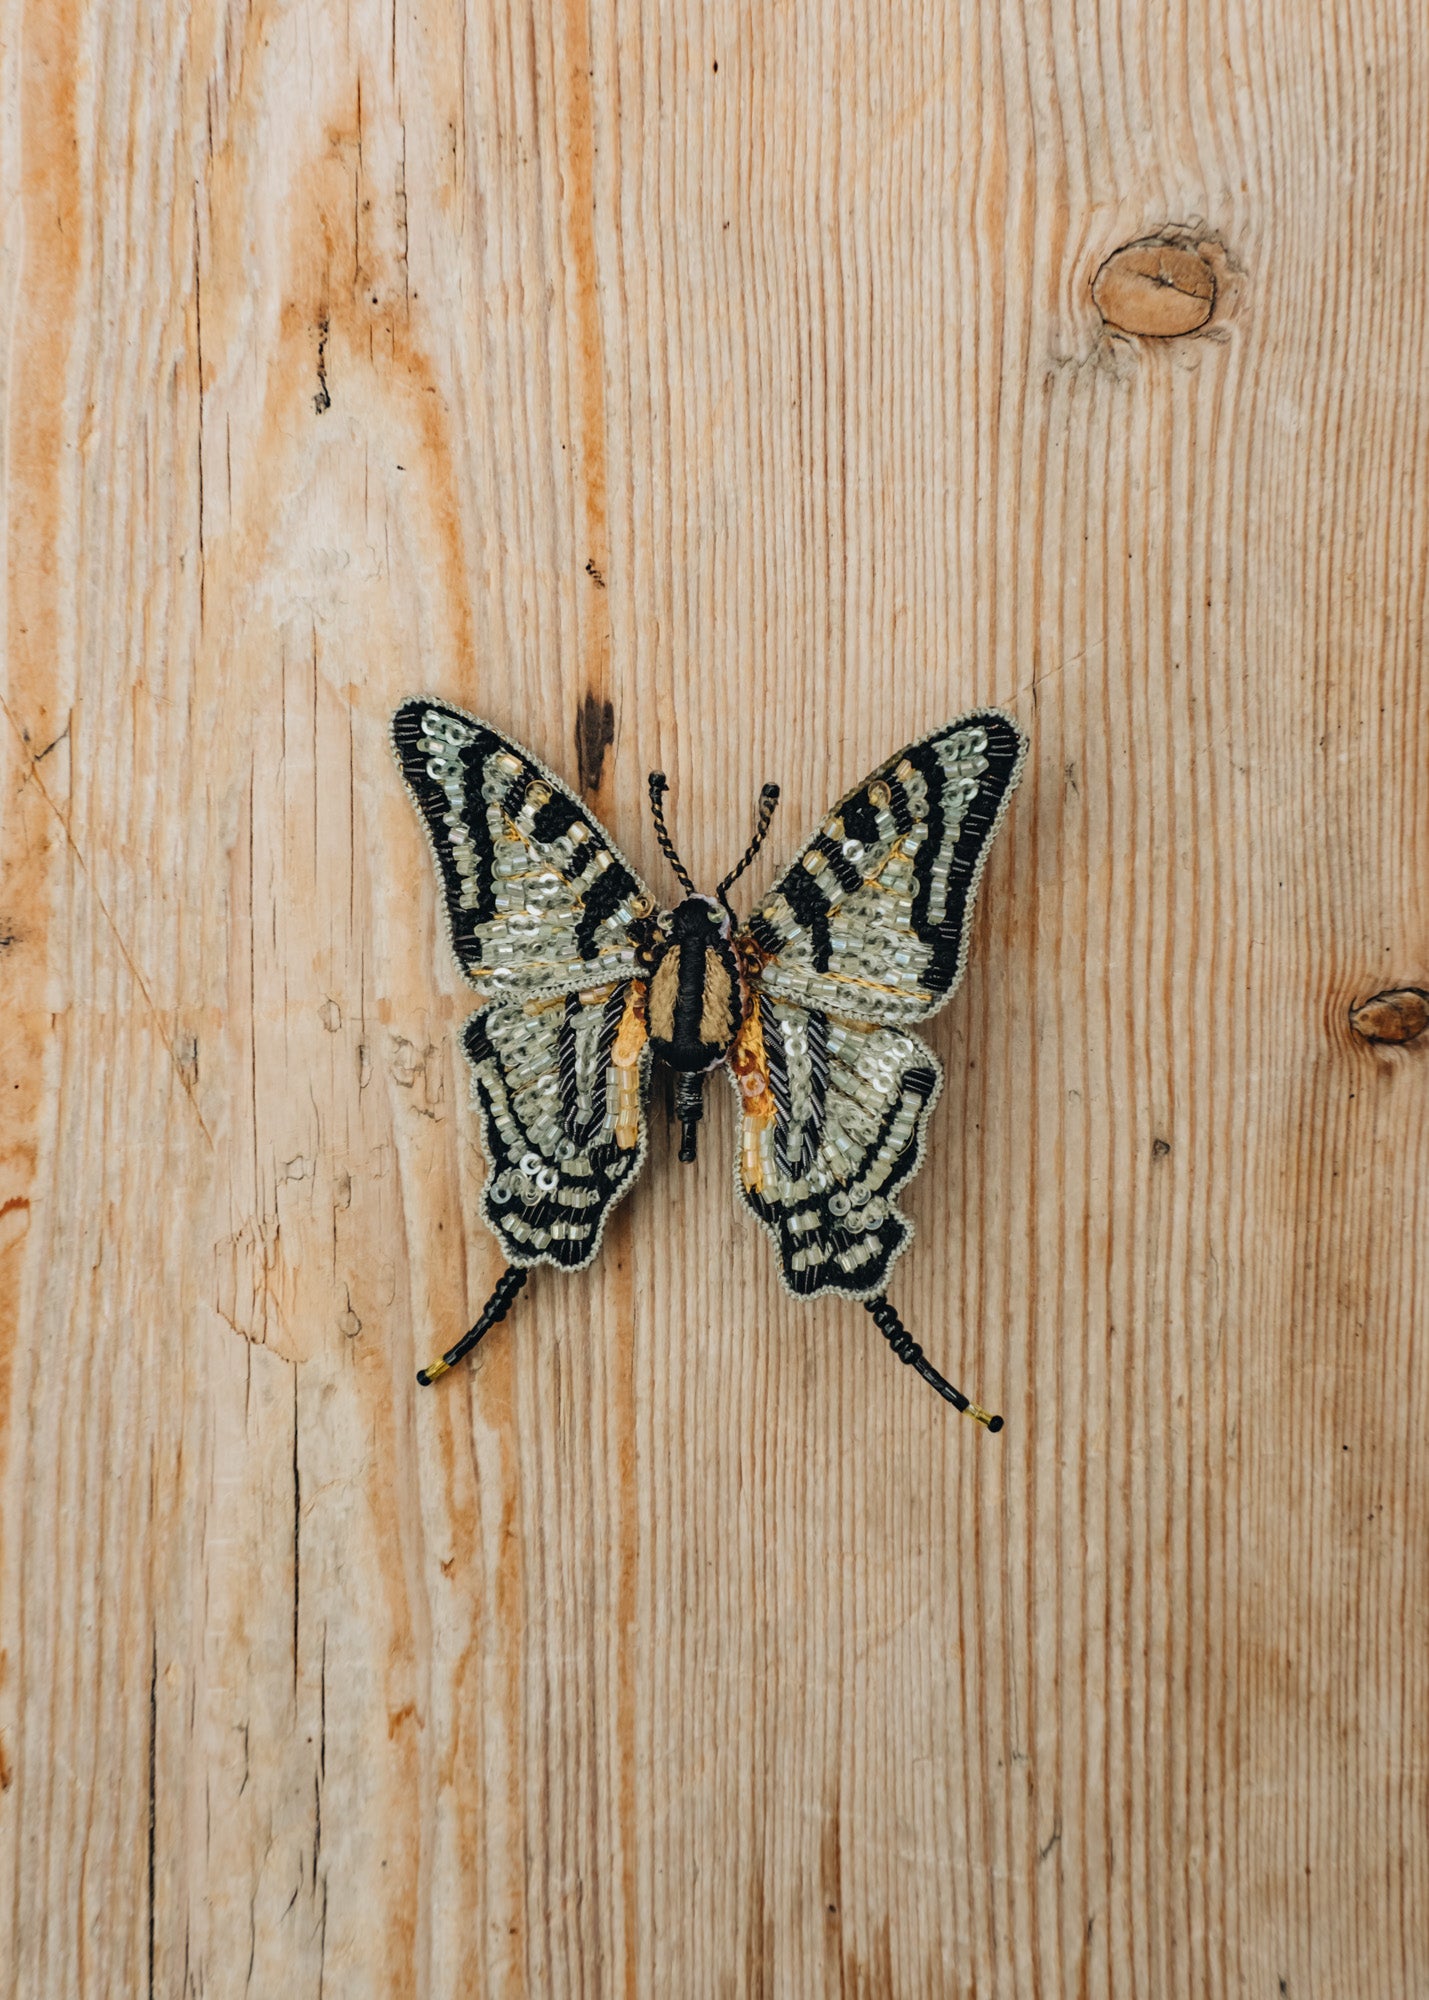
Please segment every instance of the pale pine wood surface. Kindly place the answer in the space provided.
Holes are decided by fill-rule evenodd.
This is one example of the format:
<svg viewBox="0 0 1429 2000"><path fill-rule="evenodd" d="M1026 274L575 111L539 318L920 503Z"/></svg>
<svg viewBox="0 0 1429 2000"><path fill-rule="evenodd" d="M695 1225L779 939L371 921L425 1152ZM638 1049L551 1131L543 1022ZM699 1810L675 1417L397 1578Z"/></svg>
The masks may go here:
<svg viewBox="0 0 1429 2000"><path fill-rule="evenodd" d="M1347 1010L1384 986L1429 985L1425 681L1428 102L1422 14L1407 0L801 5L10 0L0 44L5 528L0 1409L5 1424L0 1739L0 1960L9 1996L466 1995L1410 1996L1429 1989L1426 1805L1426 1047L1368 1048ZM894 1298L948 1374L1008 1416L1001 1439L977 1434L895 1365L857 1307L792 1305L727 1188L732 1106L717 1092L694 1172L664 1139L589 1277L540 1276L466 1372L419 1392L412 1370L468 1323L501 1262L469 1211L481 1170L453 1032L470 1005L442 943L424 844L385 747L390 707L425 688L486 712L575 780L577 717L614 710L595 803L655 881L642 775L662 762L685 858L708 881L743 847L760 781L784 785L775 856L890 746L970 705L998 699L1030 728L1032 760L986 881L969 979L929 1032L949 1071ZM1222 294L1205 335L1157 345L1103 333L1090 282L1112 250L1170 226L1222 245Z"/></svg>

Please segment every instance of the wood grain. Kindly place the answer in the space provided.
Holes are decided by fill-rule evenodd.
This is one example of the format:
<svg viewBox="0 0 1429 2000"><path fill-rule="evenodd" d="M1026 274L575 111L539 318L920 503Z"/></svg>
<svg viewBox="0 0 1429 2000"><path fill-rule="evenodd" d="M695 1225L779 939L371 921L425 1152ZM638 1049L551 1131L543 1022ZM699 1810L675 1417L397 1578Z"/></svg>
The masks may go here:
<svg viewBox="0 0 1429 2000"><path fill-rule="evenodd" d="M1429 64L1408 0L868 8L431 0L6 0L0 71L4 598L0 1230L0 1939L7 1996L932 1995L1399 1999L1429 1988L1426 1810L1429 1049L1365 1042L1349 1009L1380 992L1429 988L1429 707L1424 690ZM413 1369L467 1324L500 1262L470 1210L481 1169L454 1034L469 1005L442 943L424 846L385 745L390 708L426 688L501 720L589 793L655 881L643 773L661 764L686 861L708 881L743 848L760 782L784 786L778 854L890 746L977 702L1008 704L1032 732L1031 765L987 879L969 980L930 1032L950 1071L895 1301L937 1362L1008 1421L996 1440L950 1418L848 1305L795 1306L727 1194L731 1104L712 1102L699 1168L677 1173L666 1137L589 1278L539 1276L471 1368L421 1392ZM1138 343L1104 328L1090 286L1114 250L1168 233L1218 247L1215 313L1196 337Z"/></svg>

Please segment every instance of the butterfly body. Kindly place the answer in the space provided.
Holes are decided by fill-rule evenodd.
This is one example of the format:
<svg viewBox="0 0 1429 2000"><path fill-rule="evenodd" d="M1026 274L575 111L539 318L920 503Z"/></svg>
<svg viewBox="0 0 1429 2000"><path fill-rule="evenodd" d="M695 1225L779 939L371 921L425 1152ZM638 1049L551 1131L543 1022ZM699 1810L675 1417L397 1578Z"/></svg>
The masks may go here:
<svg viewBox="0 0 1429 2000"><path fill-rule="evenodd" d="M730 920L714 899L696 895L684 899L671 914L669 938L652 962L647 1002L647 1015L652 1055L677 1073L701 1074L718 1066L727 1056L743 1022L745 991L740 962L730 942Z"/></svg>
<svg viewBox="0 0 1429 2000"><path fill-rule="evenodd" d="M897 752L835 806L738 932L725 893L759 850L778 792L766 786L754 840L713 897L698 895L664 828L662 773L651 774L651 805L660 846L687 894L665 913L582 802L518 742L449 704L421 698L404 704L393 719L393 743L437 857L453 948L485 1006L462 1033L490 1172L480 1205L509 1262L503 1286L450 1362L506 1310L519 1285L509 1275L542 1264L578 1271L597 1255L606 1219L644 1165L653 1062L673 1072L682 1159L692 1160L706 1074L723 1066L740 1099L736 1192L773 1239L785 1288L801 1299L831 1292L864 1303L896 1352L960 1410L973 1407L930 1367L883 1294L889 1272L913 1234L895 1194L918 1168L943 1075L938 1058L910 1029L943 1006L964 970L971 905L987 850L1019 775L1026 745L1014 721L994 708L963 717Z"/></svg>

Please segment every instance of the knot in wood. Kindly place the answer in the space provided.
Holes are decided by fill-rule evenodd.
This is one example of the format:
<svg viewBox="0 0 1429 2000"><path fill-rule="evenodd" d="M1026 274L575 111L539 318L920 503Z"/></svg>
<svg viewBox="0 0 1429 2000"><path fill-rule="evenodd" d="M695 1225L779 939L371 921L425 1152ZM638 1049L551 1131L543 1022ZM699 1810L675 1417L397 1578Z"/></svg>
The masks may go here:
<svg viewBox="0 0 1429 2000"><path fill-rule="evenodd" d="M1107 259L1096 274L1092 288L1094 300L1108 326L1144 337L1162 338L1188 334L1202 328L1210 318L1216 301L1216 279L1210 265L1197 249L1154 239L1123 246Z"/></svg>
<svg viewBox="0 0 1429 2000"><path fill-rule="evenodd" d="M1383 992L1350 1010L1350 1024L1357 1034L1368 1041L1402 1044L1417 1038L1429 1025L1429 994L1414 987Z"/></svg>

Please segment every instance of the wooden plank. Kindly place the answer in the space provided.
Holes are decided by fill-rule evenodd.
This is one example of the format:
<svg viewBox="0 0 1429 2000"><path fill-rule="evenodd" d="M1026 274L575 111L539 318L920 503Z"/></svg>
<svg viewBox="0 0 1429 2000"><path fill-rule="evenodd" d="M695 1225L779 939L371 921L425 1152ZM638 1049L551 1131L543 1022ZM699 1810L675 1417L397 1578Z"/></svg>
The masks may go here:
<svg viewBox="0 0 1429 2000"><path fill-rule="evenodd" d="M5 1440L0 1598L0 1958L8 1994L1354 1995L1391 2000L1429 1985L1425 1840L1426 1040L1369 1042L1348 1012L1380 991L1426 988L1426 66L1405 0L1087 9L378 4L8 0L3 45L5 587L0 1395ZM501 1261L470 1213L482 1170L453 1033L470 1006L441 939L426 854L385 744L390 708L425 688L481 709L575 779L656 881L643 773L661 763L686 860L709 880L743 847L761 780L786 788L772 860L887 748L968 705L1000 700L1032 733L1030 770L988 875L969 981L929 1032L949 1071L896 1302L936 1360L1008 1418L997 1440L950 1419L847 1305L795 1306L727 1195L731 1105L712 1102L700 1166L678 1171L665 1136L590 1277L541 1276L472 1366L426 1393L412 1371L469 1321ZM1155 238L1215 271L1216 310L1184 340L1108 332L1091 283L1112 252ZM1124 327L1153 257L1109 296Z"/></svg>

